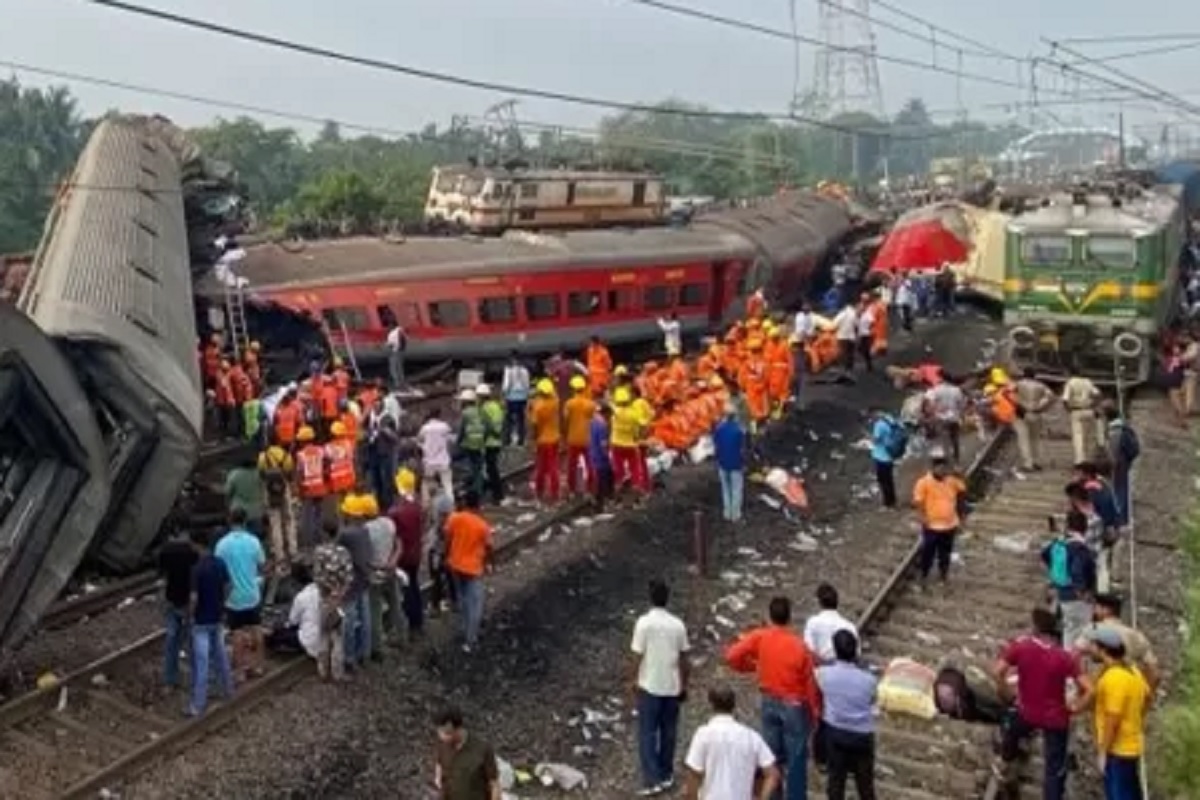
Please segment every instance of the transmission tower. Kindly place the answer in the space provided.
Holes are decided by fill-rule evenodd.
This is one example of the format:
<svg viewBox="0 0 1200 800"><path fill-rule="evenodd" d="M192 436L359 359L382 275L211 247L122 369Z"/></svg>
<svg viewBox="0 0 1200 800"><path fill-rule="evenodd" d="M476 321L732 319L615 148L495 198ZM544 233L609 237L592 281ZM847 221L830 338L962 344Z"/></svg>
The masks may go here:
<svg viewBox="0 0 1200 800"><path fill-rule="evenodd" d="M870 0L818 0L818 25L823 46L817 50L812 88L806 98L795 98L793 104L797 109L826 119L850 112L865 112L883 119L884 107L876 54L876 44L870 21Z"/></svg>

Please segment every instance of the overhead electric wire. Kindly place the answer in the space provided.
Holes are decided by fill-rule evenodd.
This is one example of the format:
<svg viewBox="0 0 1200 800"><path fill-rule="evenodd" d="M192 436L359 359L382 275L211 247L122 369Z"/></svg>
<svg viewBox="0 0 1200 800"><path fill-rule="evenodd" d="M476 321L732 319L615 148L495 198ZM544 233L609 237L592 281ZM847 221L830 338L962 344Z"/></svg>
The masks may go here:
<svg viewBox="0 0 1200 800"><path fill-rule="evenodd" d="M781 29L680 5L664 0L628 0L629 3L684 17L690 18L786 41L799 42L832 51L862 54L866 52L879 61L991 85L1021 89L1025 88L1018 83L993 76L946 68L915 59L879 53L865 48L840 45L831 45L818 38L789 32ZM86 0L90 2L108 3L115 0Z"/></svg>
<svg viewBox="0 0 1200 800"><path fill-rule="evenodd" d="M625 102L555 90L524 86L462 76L402 64L313 45L116 0L82 0L87 3L138 16L277 49L376 70L394 73L425 80L514 96L528 97L576 105L614 110L690 117L735 120L768 120L801 122L818 127L849 134L861 134L869 131L809 117L765 111L724 111L691 109L638 102Z"/></svg>
<svg viewBox="0 0 1200 800"><path fill-rule="evenodd" d="M861 19L883 29L892 31L906 37L925 44L975 57L1019 61L1027 60L1000 51L961 47L941 42L928 33L919 32L845 5L839 5L838 12L850 15ZM926 23L922 23L928 30L930 26ZM820 4L830 0L818 0Z"/></svg>
<svg viewBox="0 0 1200 800"><path fill-rule="evenodd" d="M1067 37L1056 39L1061 44L1105 44L1128 43L1139 43L1169 41L1200 40L1200 32L1190 33L1136 34L1077 37Z"/></svg>
<svg viewBox="0 0 1200 800"><path fill-rule="evenodd" d="M1060 51L1077 60L1075 65L1059 61L1056 65L1064 70L1111 86L1115 88L1133 92L1147 99L1158 100L1171 107L1183 110L1190 114L1200 116L1200 105L1190 103L1175 95L1121 70L1084 55L1077 51L1048 39L1042 39L1051 47L1053 52ZM1123 82L1081 70L1076 65L1080 62L1095 66L1120 78ZM1048 63L1055 64L1054 59L1048 59Z"/></svg>
<svg viewBox="0 0 1200 800"><path fill-rule="evenodd" d="M1121 53L1099 55L1088 59L1081 59L1075 63L1085 63L1089 61L1096 63L1110 63L1116 61L1160 55L1164 55L1187 50L1200 49L1200 39L1193 41L1120 52Z"/></svg>
<svg viewBox="0 0 1200 800"><path fill-rule="evenodd" d="M1029 58L1017 56L999 49L993 46L936 24L929 20L899 7L884 0L872 0L875 7L886 9L896 15L948 37L980 49L997 57L1018 62L1027 62ZM871 18L874 23L878 18Z"/></svg>

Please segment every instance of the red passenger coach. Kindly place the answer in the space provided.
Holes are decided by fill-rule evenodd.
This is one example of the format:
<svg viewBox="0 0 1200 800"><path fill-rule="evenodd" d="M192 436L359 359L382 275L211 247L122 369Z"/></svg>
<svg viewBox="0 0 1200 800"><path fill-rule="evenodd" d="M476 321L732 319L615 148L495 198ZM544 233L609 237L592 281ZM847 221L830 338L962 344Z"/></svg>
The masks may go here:
<svg viewBox="0 0 1200 800"><path fill-rule="evenodd" d="M657 320L675 311L688 335L714 330L742 315L746 296L763 287L777 303L792 303L822 259L850 228L849 217L839 203L814 195L800 195L795 202L704 217L687 228L659 228L630 231L578 231L552 235L511 232L500 238L352 239L309 243L269 244L251 248L236 272L248 281L249 301L309 313L325 322L336 345L346 336L360 361L383 357L387 331L397 321L407 332L410 359L501 358L513 350L532 353L579 349L593 333L616 345L658 338ZM197 291L215 299L222 291L214 278L205 277Z"/></svg>

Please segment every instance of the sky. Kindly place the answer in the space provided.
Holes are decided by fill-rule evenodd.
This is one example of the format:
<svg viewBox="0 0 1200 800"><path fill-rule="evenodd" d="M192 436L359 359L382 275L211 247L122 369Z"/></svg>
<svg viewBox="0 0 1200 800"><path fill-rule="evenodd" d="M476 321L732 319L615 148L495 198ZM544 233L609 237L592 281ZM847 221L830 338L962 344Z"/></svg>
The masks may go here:
<svg viewBox="0 0 1200 800"><path fill-rule="evenodd" d="M666 13L622 0L207 0L134 0L142 4L250 31L466 77L651 104L670 96L718 109L784 113L793 96L793 43ZM275 50L95 6L83 0L0 0L0 60L388 130L416 130L431 122L446 127L454 114L478 115L508 95L447 85ZM1048 55L1043 38L1199 32L1194 0L1005 0L889 0L909 14L1015 56ZM1027 92L879 60L884 110L893 115L909 97L921 96L938 120L950 120L961 102L970 117L994 122L1011 117L1000 105L1020 100ZM161 113L186 126L240 112L27 73L0 65L27 85L67 84L89 114L111 109ZM872 5L877 54L955 69L959 56L952 48L931 45L929 28ZM1118 65L1153 86L1187 95L1200 112L1200 42L1193 49L1122 61ZM1146 109L1135 103L1052 108L1062 122L1112 125L1119 106L1133 129L1165 121L1200 123L1200 113L1187 116ZM675 4L788 30L789 0L672 0ZM604 110L527 98L516 107L522 120L591 127L605 114ZM976 46L954 41L963 48L962 70L999 80L1028 85L1029 66L975 55ZM817 0L794 0L800 35L819 37ZM1044 97L1074 90L1078 81L1042 71L1039 83ZM800 85L806 91L813 81L816 48L800 45ZM1076 45L1090 57L1145 48L1156 44ZM862 28L860 19L846 17L847 36ZM267 123L310 127L253 113ZM883 24L904 27L916 36L904 36ZM866 0L834 0L857 8ZM939 42L953 42L945 33L936 33Z"/></svg>

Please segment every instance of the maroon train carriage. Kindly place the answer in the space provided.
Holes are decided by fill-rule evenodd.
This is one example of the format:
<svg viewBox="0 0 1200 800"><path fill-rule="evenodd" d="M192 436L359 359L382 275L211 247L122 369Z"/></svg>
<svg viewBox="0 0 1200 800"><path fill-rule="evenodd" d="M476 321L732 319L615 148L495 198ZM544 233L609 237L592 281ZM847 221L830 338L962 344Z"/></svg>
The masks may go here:
<svg viewBox="0 0 1200 800"><path fill-rule="evenodd" d="M236 271L248 281L248 304L310 314L325 322L337 347L343 345L343 330L360 362L383 358L387 330L398 321L408 335L410 359L419 360L498 358L514 350L530 353L577 349L594 333L613 345L650 340L660 335L657 320L675 311L687 335L718 329L743 315L746 296L762 287L773 304L790 305L798 301L813 273L853 226L841 202L810 193L797 193L756 206L701 217L688 227L539 234L512 231L501 238L366 238L304 243L271 243L250 248ZM210 275L198 284L198 294L222 304L225 289Z"/></svg>

